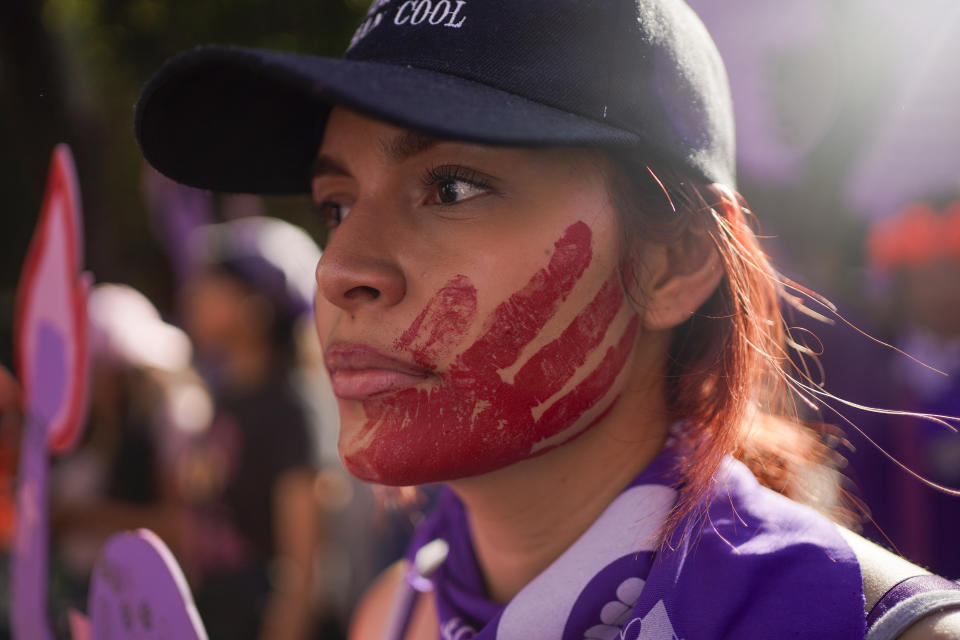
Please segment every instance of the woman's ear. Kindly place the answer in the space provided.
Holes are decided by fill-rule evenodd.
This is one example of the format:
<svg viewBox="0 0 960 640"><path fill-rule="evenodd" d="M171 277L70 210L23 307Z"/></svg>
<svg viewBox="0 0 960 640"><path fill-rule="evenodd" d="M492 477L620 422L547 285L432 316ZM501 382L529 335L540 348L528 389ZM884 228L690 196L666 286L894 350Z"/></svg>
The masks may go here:
<svg viewBox="0 0 960 640"><path fill-rule="evenodd" d="M714 239L704 228L688 228L680 238L669 244L647 244L641 249L639 263L640 271L639 275L643 305L643 326L649 330L666 330L674 328L688 319L709 299L723 278L725 271ZM715 207L724 209L738 206L727 191L713 188ZM726 218L729 212L722 210L721 215Z"/></svg>

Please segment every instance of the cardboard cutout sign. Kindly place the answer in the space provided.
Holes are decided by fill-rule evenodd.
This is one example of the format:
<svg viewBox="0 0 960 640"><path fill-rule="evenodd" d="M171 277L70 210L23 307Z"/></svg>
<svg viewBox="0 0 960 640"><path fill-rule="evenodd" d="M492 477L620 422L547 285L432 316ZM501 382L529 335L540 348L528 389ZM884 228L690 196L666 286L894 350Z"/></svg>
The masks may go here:
<svg viewBox="0 0 960 640"><path fill-rule="evenodd" d="M102 551L92 577L88 608L91 614L90 628L93 638L122 638L132 640L207 640L207 636L179 565L165 544L149 530L141 529L135 532L122 533L112 537Z"/></svg>
<svg viewBox="0 0 960 640"><path fill-rule="evenodd" d="M54 149L39 221L28 251L18 290L15 324L15 348L24 416L17 494L14 551L12 559L12 625L15 638L44 640L52 637L46 610L48 550L48 454L67 452L76 444L84 422L88 392L87 312L86 301L91 279L82 273L83 258L81 212L75 168L67 145L59 145Z"/></svg>
<svg viewBox="0 0 960 640"><path fill-rule="evenodd" d="M90 279L83 275L83 247L81 206L74 164L68 146L60 144L54 149L40 218L25 261L17 296L15 333L18 378L22 387L24 409L29 421L40 425L45 432L49 450L57 455L72 449L80 435L85 417L88 386L87 319L86 308Z"/></svg>

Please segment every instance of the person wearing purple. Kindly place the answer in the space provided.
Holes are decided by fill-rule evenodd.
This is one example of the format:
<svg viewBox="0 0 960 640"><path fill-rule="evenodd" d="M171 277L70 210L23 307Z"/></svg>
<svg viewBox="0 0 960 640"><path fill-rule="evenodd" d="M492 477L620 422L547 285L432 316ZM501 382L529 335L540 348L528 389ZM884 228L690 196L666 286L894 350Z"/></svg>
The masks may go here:
<svg viewBox="0 0 960 640"><path fill-rule="evenodd" d="M883 638L960 637L960 588L851 534L813 507L827 511L837 485L818 433L791 418L789 391L803 391L810 379L790 370L780 300L795 298L759 247L745 202L735 191L733 109L723 63L701 22L682 0L375 0L342 60L228 47L199 48L170 61L147 85L136 108L136 133L146 160L178 182L225 192L310 193L331 234L317 270L316 324L340 410L339 452L347 468L360 479L390 485L447 484L447 488L413 540L408 556L374 584L355 615L352 638L530 639Z"/></svg>

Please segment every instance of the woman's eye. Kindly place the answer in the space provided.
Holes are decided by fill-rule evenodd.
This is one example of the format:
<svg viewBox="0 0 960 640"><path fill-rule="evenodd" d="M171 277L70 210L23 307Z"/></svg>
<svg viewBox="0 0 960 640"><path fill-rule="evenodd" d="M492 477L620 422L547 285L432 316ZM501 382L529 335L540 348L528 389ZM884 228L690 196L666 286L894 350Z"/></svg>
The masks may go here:
<svg viewBox="0 0 960 640"><path fill-rule="evenodd" d="M315 207L327 227L332 229L336 227L344 221L350 211L350 206L340 202L328 200L316 204Z"/></svg>
<svg viewBox="0 0 960 640"><path fill-rule="evenodd" d="M428 204L453 205L490 192L492 189L488 178L476 171L459 165L446 165L430 168L423 177L423 184L431 191L428 200Z"/></svg>
<svg viewBox="0 0 960 640"><path fill-rule="evenodd" d="M453 204L484 193L489 189L461 180L445 180L437 183L437 196L441 204Z"/></svg>

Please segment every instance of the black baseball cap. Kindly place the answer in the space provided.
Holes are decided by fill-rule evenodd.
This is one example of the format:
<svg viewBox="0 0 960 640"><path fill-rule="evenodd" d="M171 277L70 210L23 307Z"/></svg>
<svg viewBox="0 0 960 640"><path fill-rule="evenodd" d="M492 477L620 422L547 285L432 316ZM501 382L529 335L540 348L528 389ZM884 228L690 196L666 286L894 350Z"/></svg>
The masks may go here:
<svg viewBox="0 0 960 640"><path fill-rule="evenodd" d="M311 168L331 107L342 105L383 120L441 138L508 146L578 146L637 152L646 158L666 160L702 179L735 187L733 108L723 62L702 22L682 0L374 0L342 60L267 50L220 46L195 48L168 61L146 85L136 106L135 131L144 156L156 169L180 183L218 191L273 194L309 192Z"/></svg>

